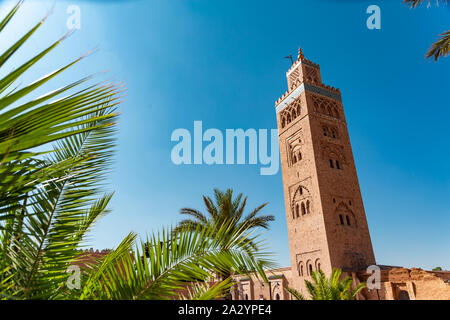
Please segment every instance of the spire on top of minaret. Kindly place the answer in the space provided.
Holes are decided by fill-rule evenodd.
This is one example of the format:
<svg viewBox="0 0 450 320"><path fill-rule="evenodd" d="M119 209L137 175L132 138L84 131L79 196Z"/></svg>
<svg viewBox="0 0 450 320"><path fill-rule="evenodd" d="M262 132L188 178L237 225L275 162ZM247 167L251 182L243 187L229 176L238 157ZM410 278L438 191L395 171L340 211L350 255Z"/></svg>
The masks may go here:
<svg viewBox="0 0 450 320"><path fill-rule="evenodd" d="M303 60L304 58L304 57L301 47L299 47L298 52L298 59L296 60Z"/></svg>

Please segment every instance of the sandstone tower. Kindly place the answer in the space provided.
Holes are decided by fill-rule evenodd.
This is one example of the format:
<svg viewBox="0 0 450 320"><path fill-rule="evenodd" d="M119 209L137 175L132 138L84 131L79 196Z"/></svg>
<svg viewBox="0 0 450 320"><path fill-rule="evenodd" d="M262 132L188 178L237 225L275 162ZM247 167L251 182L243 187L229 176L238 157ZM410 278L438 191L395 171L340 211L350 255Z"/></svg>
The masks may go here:
<svg viewBox="0 0 450 320"><path fill-rule="evenodd" d="M286 213L291 259L293 286L303 291L304 281L313 270L322 269L326 274L330 274L332 268L341 268L345 271L357 271L375 263L374 255L364 209L342 104L340 90L323 84L320 72L320 66L304 58L300 48L298 58L287 72L288 91L276 103L276 108Z"/></svg>

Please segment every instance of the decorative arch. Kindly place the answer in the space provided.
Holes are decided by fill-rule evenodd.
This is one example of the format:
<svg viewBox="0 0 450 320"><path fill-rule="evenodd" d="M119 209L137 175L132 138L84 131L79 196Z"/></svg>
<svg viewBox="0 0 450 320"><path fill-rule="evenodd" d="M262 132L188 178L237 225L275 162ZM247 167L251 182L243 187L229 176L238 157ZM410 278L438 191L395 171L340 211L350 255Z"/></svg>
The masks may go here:
<svg viewBox="0 0 450 320"><path fill-rule="evenodd" d="M315 270L317 271L321 270L321 262L319 257L317 260L316 258L315 265Z"/></svg>
<svg viewBox="0 0 450 320"><path fill-rule="evenodd" d="M311 274L313 270L313 265L311 260L308 260L306 263L307 275L310 276L311 276Z"/></svg>
<svg viewBox="0 0 450 320"><path fill-rule="evenodd" d="M303 277L305 273L303 272L305 272L304 268L304 264L303 261L300 261L298 265L298 270L299 276Z"/></svg>
<svg viewBox="0 0 450 320"><path fill-rule="evenodd" d="M281 111L280 116L281 119L286 118L286 122L281 121L281 127L283 128L288 124L297 118L301 115L301 106L300 97L296 98L291 104Z"/></svg>
<svg viewBox="0 0 450 320"><path fill-rule="evenodd" d="M313 95L312 97L314 108L315 106L315 111L323 114L329 116L339 119L340 117L338 109L338 105L336 101L323 97L315 95Z"/></svg>
<svg viewBox="0 0 450 320"><path fill-rule="evenodd" d="M358 225L356 217L352 210L343 202L340 202L337 206L335 211L335 215L337 220L337 224L349 227L352 227L357 228Z"/></svg>
<svg viewBox="0 0 450 320"><path fill-rule="evenodd" d="M320 82L317 70L315 68L307 66L305 66L305 78L309 83L316 84L320 84Z"/></svg>
<svg viewBox="0 0 450 320"><path fill-rule="evenodd" d="M291 159L291 163L294 164L298 162L303 159L302 158L301 147L299 142L295 142L291 147L290 154Z"/></svg>
<svg viewBox="0 0 450 320"><path fill-rule="evenodd" d="M328 162L329 162L329 166L334 169L344 169L344 165L346 165L347 164L342 146L333 144L334 143L323 142L321 146L323 159Z"/></svg>
<svg viewBox="0 0 450 320"><path fill-rule="evenodd" d="M311 213L312 211L312 205L310 193L309 189L307 188L303 185L299 185L296 189L293 195L291 205L292 215L294 218L298 218Z"/></svg>
<svg viewBox="0 0 450 320"><path fill-rule="evenodd" d="M300 198L301 196L305 196L305 197L310 195L310 192L308 188L307 188L303 185L299 185L294 193L293 198L294 201Z"/></svg>
<svg viewBox="0 0 450 320"><path fill-rule="evenodd" d="M335 107L333 108L334 112L334 116L338 119L340 119L340 115L337 107Z"/></svg>

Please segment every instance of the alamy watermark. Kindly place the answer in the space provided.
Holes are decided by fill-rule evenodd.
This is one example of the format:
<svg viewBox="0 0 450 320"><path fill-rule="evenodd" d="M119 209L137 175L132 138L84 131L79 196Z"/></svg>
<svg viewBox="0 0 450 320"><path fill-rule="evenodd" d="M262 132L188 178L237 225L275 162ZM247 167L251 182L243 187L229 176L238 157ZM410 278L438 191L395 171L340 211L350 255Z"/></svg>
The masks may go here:
<svg viewBox="0 0 450 320"><path fill-rule="evenodd" d="M178 128L171 133L171 142L179 142L172 148L171 155L171 161L177 165L199 165L203 164L210 165L221 165L225 164L230 165L238 164L261 165L260 172L261 175L273 175L278 173L279 169L279 160L278 129L271 129L269 134L269 129L261 129L257 130L252 128L246 130L240 129L225 129L225 139L223 134L219 129L211 128L203 132L203 126L202 121L194 121L193 134L188 129L182 128ZM268 139L270 139L270 152L268 146Z"/></svg>
<svg viewBox="0 0 450 320"><path fill-rule="evenodd" d="M72 290L73 289L80 289L81 287L81 278L80 280L81 272L80 267L76 265L72 265L67 268L66 273L70 273L70 275L67 280L67 285L68 289Z"/></svg>
<svg viewBox="0 0 450 320"><path fill-rule="evenodd" d="M367 273L371 274L368 278L366 282L366 287L367 285L368 290L379 289L381 288L381 270L379 266L375 265L372 265L367 268Z"/></svg>
<svg viewBox="0 0 450 320"><path fill-rule="evenodd" d="M66 13L70 15L69 16L66 21L66 25L69 30L81 29L81 10L79 6L77 5L69 5L66 10Z"/></svg>
<svg viewBox="0 0 450 320"><path fill-rule="evenodd" d="M377 30L381 29L381 10L379 6L377 5L371 5L367 8L366 13L371 15L367 18L366 24L368 29L371 30L377 29Z"/></svg>

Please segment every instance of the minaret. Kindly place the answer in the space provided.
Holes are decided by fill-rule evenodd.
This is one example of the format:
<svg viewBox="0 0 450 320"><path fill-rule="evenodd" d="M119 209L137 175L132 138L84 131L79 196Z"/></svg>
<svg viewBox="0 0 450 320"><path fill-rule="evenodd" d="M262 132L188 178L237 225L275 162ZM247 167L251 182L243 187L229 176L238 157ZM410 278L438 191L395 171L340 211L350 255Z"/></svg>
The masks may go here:
<svg viewBox="0 0 450 320"><path fill-rule="evenodd" d="M319 65L305 59L300 48L298 58L287 72L288 91L275 103L276 108L286 213L294 287L304 292L304 280L308 278L312 270L322 269L328 276L333 268L341 268L345 271L357 271L375 263L374 255L356 171L341 98L340 90L323 84Z"/></svg>

